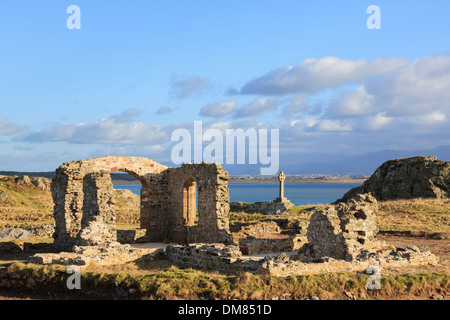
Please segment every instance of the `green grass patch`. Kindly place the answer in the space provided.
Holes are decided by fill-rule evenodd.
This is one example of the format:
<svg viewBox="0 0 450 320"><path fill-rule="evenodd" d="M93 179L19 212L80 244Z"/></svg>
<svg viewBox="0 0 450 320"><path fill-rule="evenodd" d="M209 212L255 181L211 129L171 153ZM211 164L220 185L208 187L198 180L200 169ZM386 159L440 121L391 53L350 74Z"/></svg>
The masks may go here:
<svg viewBox="0 0 450 320"><path fill-rule="evenodd" d="M243 273L236 275L228 275L213 271L205 271L190 269L183 269L172 266L166 269L149 273L127 272L110 272L103 270L82 271L82 277L81 284L84 290L105 291L113 292L118 287L135 290L139 296L155 299L209 299L226 300L230 299L247 300L265 300L277 297L286 297L290 299L307 299L313 296L317 296L321 299L347 299L349 293L357 297L363 293L367 299L408 299L412 297L423 297L439 292L445 292L450 290L450 275L445 273L437 273L393 276L381 275L381 290L366 291L366 283L369 275L360 273L324 274L320 275L279 277L254 275L249 273ZM25 278L30 275L37 276L45 275L49 284L66 281L65 266L38 266L30 264L14 263L6 267L8 274L18 278Z"/></svg>

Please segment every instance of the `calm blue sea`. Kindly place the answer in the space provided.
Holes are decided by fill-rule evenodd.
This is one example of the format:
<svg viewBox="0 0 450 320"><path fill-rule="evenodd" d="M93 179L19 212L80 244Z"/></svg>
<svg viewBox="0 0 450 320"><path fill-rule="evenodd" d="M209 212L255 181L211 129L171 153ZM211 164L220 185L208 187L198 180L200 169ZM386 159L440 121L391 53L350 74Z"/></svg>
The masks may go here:
<svg viewBox="0 0 450 320"><path fill-rule="evenodd" d="M340 198L348 191L353 188L362 185L357 183L300 183L296 184L285 184L285 196L296 205L304 205L327 204L335 201ZM230 202L238 201L245 202L254 202L274 200L278 197L279 184L229 184L230 196ZM141 185L116 185L115 189L128 189L139 196Z"/></svg>

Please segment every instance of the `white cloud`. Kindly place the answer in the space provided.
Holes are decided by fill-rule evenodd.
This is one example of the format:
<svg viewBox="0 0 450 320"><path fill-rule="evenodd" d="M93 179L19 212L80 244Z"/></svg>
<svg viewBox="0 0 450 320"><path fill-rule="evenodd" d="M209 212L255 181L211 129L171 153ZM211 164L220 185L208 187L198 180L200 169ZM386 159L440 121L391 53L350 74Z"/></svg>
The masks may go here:
<svg viewBox="0 0 450 320"><path fill-rule="evenodd" d="M450 56L433 56L414 60L393 71L369 77L365 80L363 85L349 91L336 93L333 97L329 106L325 113L324 118L337 120L351 123L354 131L372 131L387 130L392 133L407 132L411 135L415 133L423 133L442 132L444 124L447 124L450 113Z"/></svg>
<svg viewBox="0 0 450 320"><path fill-rule="evenodd" d="M199 114L202 116L211 117L219 117L231 114L235 109L237 105L237 104L235 100L230 100L232 101L225 101L217 103L211 103L206 105L202 107Z"/></svg>
<svg viewBox="0 0 450 320"><path fill-rule="evenodd" d="M157 125L147 124L143 122L135 121L125 121L126 116L122 115L102 119L93 123L61 124L50 127L38 132L32 133L24 137L21 141L34 142L54 142L61 141L80 144L118 144L133 145L157 143L167 138L167 133L164 127Z"/></svg>
<svg viewBox="0 0 450 320"><path fill-rule="evenodd" d="M322 120L316 125L318 130L321 131L352 131L352 127L351 125L347 123L343 123L343 122L339 120L335 120L325 119L323 120Z"/></svg>
<svg viewBox="0 0 450 320"><path fill-rule="evenodd" d="M28 130L28 127L24 126L20 126L13 123L7 120L3 120L5 121L0 121L0 135L3 135L7 136L12 135L19 133L24 132Z"/></svg>
<svg viewBox="0 0 450 320"><path fill-rule="evenodd" d="M358 116L370 114L374 112L373 107L374 96L367 93L364 86L360 86L353 91L336 93L331 101L328 113L335 116Z"/></svg>
<svg viewBox="0 0 450 320"><path fill-rule="evenodd" d="M234 115L235 118L240 118L253 117L272 111L277 109L278 103L277 99L273 98L259 98L245 105L241 108L237 109Z"/></svg>
<svg viewBox="0 0 450 320"><path fill-rule="evenodd" d="M423 58L420 58L413 61L392 72L368 78L365 84L365 88L366 92L374 97L372 103L372 109L380 111L386 111L391 115L397 116L414 115L421 115L437 111L447 113L450 109L450 56L445 56L440 55Z"/></svg>
<svg viewBox="0 0 450 320"><path fill-rule="evenodd" d="M304 94L297 94L292 97L289 101L287 106L283 109L282 114L285 117L289 117L299 113L308 111L309 110L311 106L308 100L308 95Z"/></svg>
<svg viewBox="0 0 450 320"><path fill-rule="evenodd" d="M445 114L441 112L437 111L427 114L422 117L423 122L424 122L428 124L432 124L444 122L448 119L447 118Z"/></svg>
<svg viewBox="0 0 450 320"><path fill-rule="evenodd" d="M319 59L308 59L295 66L281 67L246 83L241 89L240 94L281 95L300 93L316 93L324 90L328 88L334 88L351 83L359 83L369 76L387 72L397 69L405 63L404 60L394 59L386 60L382 59L378 59L371 61L363 60L347 60L334 57L326 57Z"/></svg>

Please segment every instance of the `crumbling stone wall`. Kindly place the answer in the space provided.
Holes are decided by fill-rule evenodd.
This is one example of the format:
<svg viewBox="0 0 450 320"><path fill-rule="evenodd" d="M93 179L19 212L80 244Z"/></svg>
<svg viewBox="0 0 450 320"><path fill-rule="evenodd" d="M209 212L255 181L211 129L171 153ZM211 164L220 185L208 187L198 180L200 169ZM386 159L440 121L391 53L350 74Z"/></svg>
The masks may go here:
<svg viewBox="0 0 450 320"><path fill-rule="evenodd" d="M83 213L81 221L81 230L77 236L79 245L84 246L88 246L101 245L109 242L113 242L117 241L116 222L116 217L114 211L114 198L113 185L109 174L94 172L86 175L83 180L83 191L84 195L83 206Z"/></svg>
<svg viewBox="0 0 450 320"><path fill-rule="evenodd" d="M184 267L207 268L229 273L236 273L249 272L255 274L277 276L304 275L324 274L334 272L361 272L378 265L380 268L391 267L417 266L422 265L435 264L439 262L439 258L434 255L426 248L420 249L413 247L400 248L394 249L390 248L377 250L363 251L367 254L356 261L348 261L326 257L313 262L307 262L301 261L297 255L289 255L283 252L275 256L268 256L256 260L242 255L237 246L218 244L192 244L187 246L173 245L169 245L166 249L166 255L169 260Z"/></svg>
<svg viewBox="0 0 450 320"><path fill-rule="evenodd" d="M228 213L229 213L228 174L219 164L185 164L178 168L169 168L150 159L137 157L103 157L65 163L57 170L51 186L54 203L54 216L56 224L54 242L57 247L66 248L76 245L98 245L116 241L116 238L113 186L110 179L110 173L120 171L129 173L141 182L141 229L147 229L145 237L146 241L170 241L179 243L200 242L230 242L232 238L229 232ZM198 222L195 221L196 211L195 200L198 193Z"/></svg>
<svg viewBox="0 0 450 320"><path fill-rule="evenodd" d="M228 183L229 177L228 172L224 170L220 164L214 163L202 164L184 164L179 168L174 168L170 170L170 181L169 192L171 195L171 206L170 215L171 227L169 231L169 238L178 243L213 242L231 242L232 238L229 232L229 222L228 218L229 210L229 196ZM195 212L195 194L192 192L195 185L198 191L198 222L194 223L194 219L192 216Z"/></svg>
<svg viewBox="0 0 450 320"><path fill-rule="evenodd" d="M305 260L327 257L351 261L355 259L362 248L366 248L375 247L380 245L376 238L378 231L376 223L376 214L378 207L376 199L368 193L363 195L359 195L345 203L340 203L335 206L330 206L320 209L316 208L312 214L306 235L309 243L302 247L301 254Z"/></svg>

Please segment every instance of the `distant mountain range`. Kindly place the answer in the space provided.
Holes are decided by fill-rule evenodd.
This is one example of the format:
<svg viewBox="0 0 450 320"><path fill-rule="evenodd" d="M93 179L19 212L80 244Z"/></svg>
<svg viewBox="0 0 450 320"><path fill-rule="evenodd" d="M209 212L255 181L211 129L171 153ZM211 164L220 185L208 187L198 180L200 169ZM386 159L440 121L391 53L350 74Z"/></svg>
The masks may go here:
<svg viewBox="0 0 450 320"><path fill-rule="evenodd" d="M296 164L287 165L286 168L282 168L286 174L317 174L334 175L339 174L362 175L370 175L380 166L385 162L391 159L407 158L417 156L436 156L439 160L450 161L450 146L441 146L431 150L413 150L409 151L387 150L352 157L348 157L338 160L323 162L311 162L298 165Z"/></svg>
<svg viewBox="0 0 450 320"><path fill-rule="evenodd" d="M355 156L345 156L339 155L333 156L321 154L317 154L309 155L307 159L297 156L293 159L284 159L280 155L280 171L284 171L288 175L304 175L309 176L317 175L340 176L344 177L353 176L369 176L380 166L385 162L391 159L407 158L417 156L436 156L439 160L450 161L450 146L440 146L430 150L411 150L407 151L395 150L386 150ZM260 165L224 165L224 167L232 175L259 175ZM330 161L323 161L328 158Z"/></svg>
<svg viewBox="0 0 450 320"><path fill-rule="evenodd" d="M369 176L380 166L385 162L391 159L407 158L417 156L436 156L439 160L450 161L450 146L440 146L430 150L412 150L408 151L390 150L386 150L355 156L349 156L337 155L333 156L322 154L315 154L303 157L296 156L284 158L280 155L280 171L284 171L288 175L300 175L309 176L320 175L348 177L361 176ZM252 176L256 176L260 175L260 165L230 165L224 164L223 167L233 176L241 176L245 175ZM23 175L27 175L31 177L42 177L53 178L55 172L24 172L0 171L0 175L15 175L19 176ZM119 173L115 173L111 175L113 180L133 180L134 178L130 175ZM173 166L169 162L164 165ZM328 162L322 159L330 159Z"/></svg>

